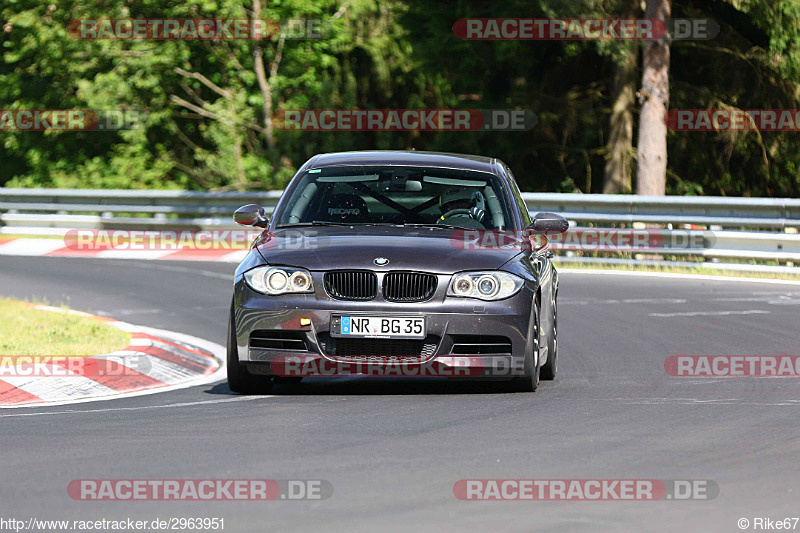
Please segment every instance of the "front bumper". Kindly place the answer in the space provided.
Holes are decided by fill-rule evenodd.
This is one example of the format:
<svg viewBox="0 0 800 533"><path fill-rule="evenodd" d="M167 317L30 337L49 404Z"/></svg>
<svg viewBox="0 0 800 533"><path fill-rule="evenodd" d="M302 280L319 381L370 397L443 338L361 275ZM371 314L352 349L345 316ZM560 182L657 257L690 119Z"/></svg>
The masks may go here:
<svg viewBox="0 0 800 533"><path fill-rule="evenodd" d="M317 361L305 367L307 371L322 370L319 374L303 375L343 375L347 373L381 375L381 368L395 367L400 375L439 375L449 377L508 378L523 374L532 324L531 314L535 288L526 284L519 293L503 301L488 302L473 299L446 297L445 293L450 279L449 275L439 276L437 291L429 301L418 303L396 303L383 300L380 294L373 300L365 302L334 300L322 290L321 274L312 273L316 293L310 294L268 296L257 293L248 287L240 277L234 287L234 318L239 359L252 374L283 375L286 360ZM332 347L336 340L330 337L332 316L341 314L355 316L363 315L394 316L425 316L427 335L421 352L415 356L403 355L384 355L359 352L351 354ZM291 349L255 347L251 343L251 334L264 331L283 331L304 342L293 342ZM466 335L475 338L508 339L505 343L476 351L473 345L464 351Z"/></svg>

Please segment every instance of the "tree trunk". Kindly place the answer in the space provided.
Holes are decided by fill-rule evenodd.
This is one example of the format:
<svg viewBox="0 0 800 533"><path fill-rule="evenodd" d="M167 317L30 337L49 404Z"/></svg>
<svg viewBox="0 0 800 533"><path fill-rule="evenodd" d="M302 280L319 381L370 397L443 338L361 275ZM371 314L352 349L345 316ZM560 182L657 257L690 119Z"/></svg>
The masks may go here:
<svg viewBox="0 0 800 533"><path fill-rule="evenodd" d="M670 52L667 34L658 39L645 42L643 52L643 66L642 87L638 94L641 105L637 149L637 194L663 196L665 192L667 160L666 123L666 114L669 101L669 72ZM671 13L670 0L647 0L645 18L650 19L657 19L666 23Z"/></svg>
<svg viewBox="0 0 800 533"><path fill-rule="evenodd" d="M274 132L272 117L273 111L273 103L272 99L271 86L267 76L263 58L263 52L260 46L256 44L254 52L254 69L261 94L264 101L264 134L268 150L272 151L275 145ZM260 0L253 0L253 19L261 19L261 5Z"/></svg>
<svg viewBox="0 0 800 533"><path fill-rule="evenodd" d="M633 110L636 87L636 74L638 47L637 40L621 42L625 50L625 55L621 62L616 64L611 96L612 106L609 127L609 137L606 145L607 157L604 176L603 194L632 193L632 184ZM626 0L620 17L627 19L635 18L638 13L639 0Z"/></svg>

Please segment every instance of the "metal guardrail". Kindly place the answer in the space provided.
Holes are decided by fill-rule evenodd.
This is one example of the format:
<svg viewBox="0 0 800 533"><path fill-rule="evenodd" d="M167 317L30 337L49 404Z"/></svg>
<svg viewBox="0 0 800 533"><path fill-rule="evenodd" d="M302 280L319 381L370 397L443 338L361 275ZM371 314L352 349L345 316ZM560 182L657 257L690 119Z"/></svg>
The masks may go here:
<svg viewBox="0 0 800 533"><path fill-rule="evenodd" d="M541 211L552 211L562 214L577 228L657 228L671 245L646 250L648 254L663 254L704 258L790 262L800 262L800 199L694 197L540 193L524 193L524 198L532 214ZM67 229L138 229L142 230L179 229L193 230L235 228L230 215L236 208L246 203L258 203L271 213L283 191L209 193L205 192L167 191L0 188L0 231L4 233L55 233ZM595 254L618 256L626 250L590 250L583 250Z"/></svg>
<svg viewBox="0 0 800 533"><path fill-rule="evenodd" d="M800 228L800 199L700 197L666 196L660 197L624 195L538 193L527 193L522 195L530 209L551 210L579 223L625 223L684 224L754 229L773 229Z"/></svg>

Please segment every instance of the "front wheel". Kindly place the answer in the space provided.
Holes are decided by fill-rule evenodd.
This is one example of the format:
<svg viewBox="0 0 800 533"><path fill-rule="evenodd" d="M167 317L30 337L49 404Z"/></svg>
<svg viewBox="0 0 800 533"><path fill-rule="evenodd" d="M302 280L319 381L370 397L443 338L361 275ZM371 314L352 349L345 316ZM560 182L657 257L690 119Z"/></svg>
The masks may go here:
<svg viewBox="0 0 800 533"><path fill-rule="evenodd" d="M231 391L243 394L248 394L269 393L274 382L271 378L267 377L250 374L245 366L240 363L238 355L237 342L234 315L234 309L232 303L230 313L228 327L227 352L227 379L228 385Z"/></svg>
<svg viewBox="0 0 800 533"><path fill-rule="evenodd" d="M529 341L530 357L526 356L524 374L523 376L513 378L511 382L512 389L519 392L534 392L538 387L540 379L539 354L539 304L538 299L534 302L533 311L534 316L532 329L533 334Z"/></svg>
<svg viewBox="0 0 800 533"><path fill-rule="evenodd" d="M544 380L554 380L557 371L558 353L557 326L557 291L553 301L553 320L551 334L549 337L548 346L548 357L547 362L541 367L541 378Z"/></svg>

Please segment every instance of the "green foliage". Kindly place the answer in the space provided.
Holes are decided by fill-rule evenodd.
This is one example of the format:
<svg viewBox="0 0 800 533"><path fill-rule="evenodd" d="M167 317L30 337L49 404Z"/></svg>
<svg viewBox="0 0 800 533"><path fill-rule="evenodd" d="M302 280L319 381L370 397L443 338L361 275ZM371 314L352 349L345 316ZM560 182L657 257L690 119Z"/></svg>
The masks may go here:
<svg viewBox="0 0 800 533"><path fill-rule="evenodd" d="M671 65L671 107L699 109L797 109L800 102L800 66L797 43L800 36L800 6L795 0L759 1L730 1L686 3L673 16L686 17L711 17L721 23L720 35L712 41L682 42L673 43ZM768 132L746 131L709 133L693 132L670 133L668 140L670 175L668 179L668 192L678 194L800 197L800 176L797 163L800 159L800 143L795 132Z"/></svg>
<svg viewBox="0 0 800 533"><path fill-rule="evenodd" d="M510 164L525 191L601 191L610 106L609 96L615 64L636 48L619 41L464 41L451 31L455 19L471 17L617 17L632 6L629 0L513 0L506 2L411 0L260 0L262 19L324 19L323 39L194 41L78 40L66 32L70 20L82 18L253 18L253 0L191 0L184 2L108 0L98 3L65 0L53 5L32 0L5 0L0 9L0 109L102 109L147 112L139 127L126 131L48 132L0 132L0 185L40 187L180 188L212 190L283 187L298 166L315 153L341 150L410 148L495 155ZM673 17L711 17L721 25L720 36L710 41L673 41L670 82L672 108L797 108L800 95L800 4L795 0L689 0L673 3ZM793 133L741 132L669 133L668 194L800 196L800 144ZM265 126L279 109L420 108L529 109L538 114L538 126L529 132L303 132L275 130L270 137ZM263 58L271 106L266 102L257 74L258 57Z"/></svg>

